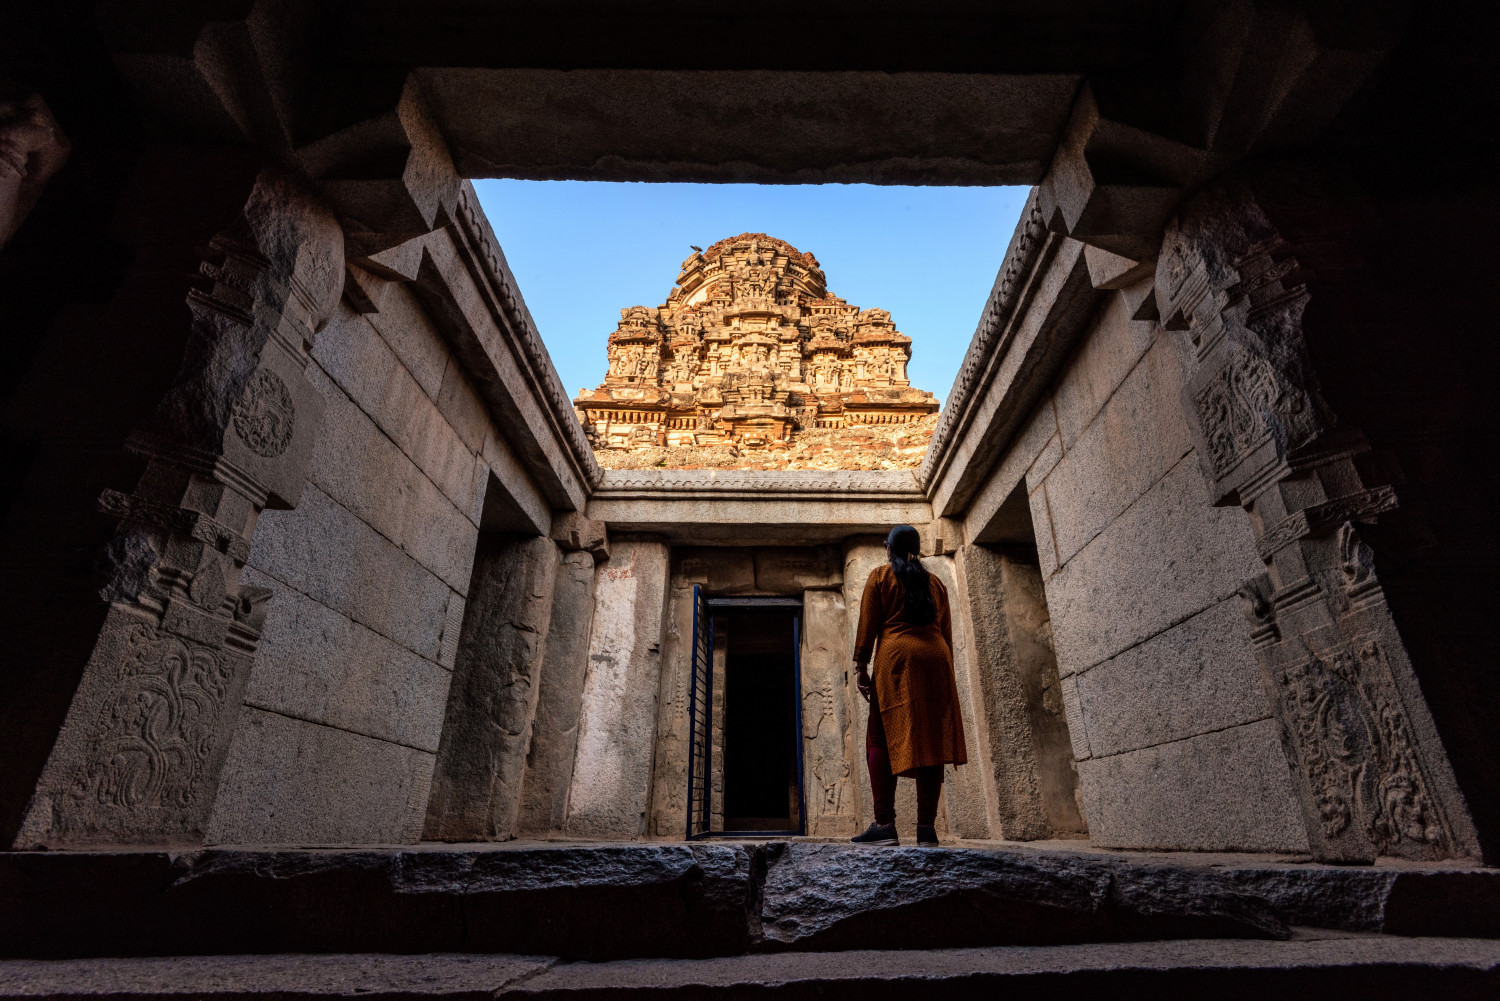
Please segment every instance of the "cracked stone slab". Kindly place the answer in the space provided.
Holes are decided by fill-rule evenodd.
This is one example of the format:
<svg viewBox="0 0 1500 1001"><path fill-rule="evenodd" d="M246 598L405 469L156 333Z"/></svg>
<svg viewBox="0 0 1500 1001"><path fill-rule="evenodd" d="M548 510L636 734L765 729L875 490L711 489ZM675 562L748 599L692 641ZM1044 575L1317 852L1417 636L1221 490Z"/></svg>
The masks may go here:
<svg viewBox="0 0 1500 1001"><path fill-rule="evenodd" d="M767 947L800 949L918 948L1150 938L1285 938L1289 931L1267 900L1245 891L1211 869L1142 864L1072 855L913 848L876 850L834 845L790 844L770 855L762 905L762 933Z"/></svg>

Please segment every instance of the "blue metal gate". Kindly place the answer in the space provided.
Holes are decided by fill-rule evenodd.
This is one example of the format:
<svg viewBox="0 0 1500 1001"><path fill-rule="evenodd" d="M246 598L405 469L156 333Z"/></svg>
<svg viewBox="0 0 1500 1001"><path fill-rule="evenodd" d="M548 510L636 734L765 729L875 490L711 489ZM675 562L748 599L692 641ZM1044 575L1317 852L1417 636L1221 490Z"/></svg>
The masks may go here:
<svg viewBox="0 0 1500 1001"><path fill-rule="evenodd" d="M693 634L691 676L688 704L689 714L689 744L686 836L689 840L709 834L711 802L711 744L713 692L713 626L701 585L693 585Z"/></svg>

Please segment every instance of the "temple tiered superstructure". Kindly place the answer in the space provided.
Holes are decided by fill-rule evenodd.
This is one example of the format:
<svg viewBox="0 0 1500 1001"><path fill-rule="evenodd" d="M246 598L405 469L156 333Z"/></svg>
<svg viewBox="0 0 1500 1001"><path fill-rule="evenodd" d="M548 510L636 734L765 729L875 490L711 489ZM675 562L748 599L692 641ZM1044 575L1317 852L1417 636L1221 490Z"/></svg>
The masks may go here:
<svg viewBox="0 0 1500 1001"><path fill-rule="evenodd" d="M808 429L910 423L940 409L933 394L911 387L906 374L912 340L897 330L886 309L861 309L830 293L816 257L764 233L747 233L718 242L686 259L666 302L657 308L635 306L622 310L619 326L608 338L609 372L600 388L579 393L574 405L595 449L631 450L661 446L780 448Z"/></svg>

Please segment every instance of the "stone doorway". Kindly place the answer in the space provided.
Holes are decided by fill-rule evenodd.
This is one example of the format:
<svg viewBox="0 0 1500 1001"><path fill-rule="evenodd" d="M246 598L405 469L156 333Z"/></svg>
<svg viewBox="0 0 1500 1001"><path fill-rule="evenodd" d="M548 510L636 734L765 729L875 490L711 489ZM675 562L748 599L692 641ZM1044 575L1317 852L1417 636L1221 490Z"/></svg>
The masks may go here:
<svg viewBox="0 0 1500 1001"><path fill-rule="evenodd" d="M765 834L798 835L805 833L805 798L802 767L800 649L802 601L794 597L711 598L708 602L713 622L714 661L723 696L714 702L714 753L710 763L716 795L715 812L722 815L722 834Z"/></svg>

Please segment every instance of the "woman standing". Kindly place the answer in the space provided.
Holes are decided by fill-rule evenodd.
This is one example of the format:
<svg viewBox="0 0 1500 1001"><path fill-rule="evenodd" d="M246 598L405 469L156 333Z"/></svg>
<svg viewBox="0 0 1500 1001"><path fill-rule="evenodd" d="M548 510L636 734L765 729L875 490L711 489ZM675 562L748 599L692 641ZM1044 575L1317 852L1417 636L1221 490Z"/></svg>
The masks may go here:
<svg viewBox="0 0 1500 1001"><path fill-rule="evenodd" d="M946 588L920 564L918 532L909 524L893 528L885 543L890 562L871 571L863 593L854 657L858 690L870 703L867 737L867 760L874 803L874 823L852 842L873 845L896 845L895 810L896 777L901 774L917 779L917 844L936 845L935 820L945 764L963 765L967 760L953 667L951 618ZM875 652L873 679L867 665Z"/></svg>

